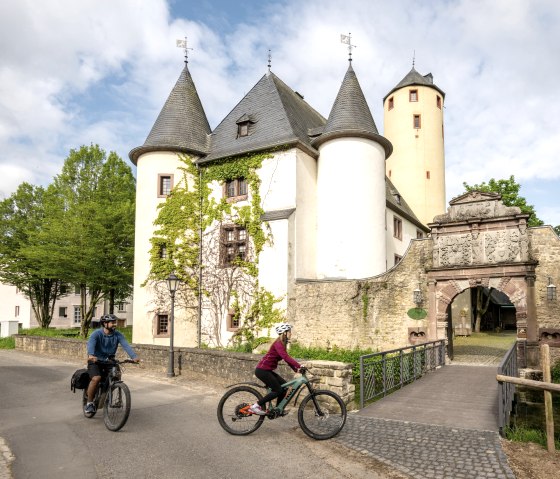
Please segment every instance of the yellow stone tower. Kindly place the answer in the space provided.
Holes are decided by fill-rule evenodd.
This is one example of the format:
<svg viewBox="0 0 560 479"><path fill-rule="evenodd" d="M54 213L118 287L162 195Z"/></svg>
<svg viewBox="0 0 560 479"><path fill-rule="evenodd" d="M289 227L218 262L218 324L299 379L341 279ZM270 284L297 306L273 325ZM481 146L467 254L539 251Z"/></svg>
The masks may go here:
<svg viewBox="0 0 560 479"><path fill-rule="evenodd" d="M393 152L386 162L386 174L402 195L421 222L427 224L433 221L433 217L446 212L444 138L443 113L445 93L433 83L432 74L421 75L414 68L384 98L384 136L393 144Z"/></svg>

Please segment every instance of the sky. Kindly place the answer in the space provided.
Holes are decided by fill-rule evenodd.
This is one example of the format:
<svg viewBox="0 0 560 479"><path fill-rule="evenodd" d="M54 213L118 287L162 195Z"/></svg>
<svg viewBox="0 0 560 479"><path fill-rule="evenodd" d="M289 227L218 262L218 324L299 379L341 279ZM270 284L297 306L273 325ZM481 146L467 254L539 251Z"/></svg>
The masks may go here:
<svg viewBox="0 0 560 479"><path fill-rule="evenodd" d="M463 181L470 185L514 175L523 195L546 224L560 225L560 123L555 116L560 109L557 81L560 77L560 2L553 0L244 0L1 0L0 5L0 199L11 195L22 181L45 186L58 174L70 150L94 143L128 161L128 151L143 144L184 65L184 51L176 47L176 40L187 38L189 67L212 129L219 123L266 72L270 49L272 71L327 118L348 66L348 47L340 42L340 34L352 35L352 63L379 130L383 132L383 98L411 69L413 60L419 74L433 73L434 83L446 93L444 110L447 202L464 192Z"/></svg>

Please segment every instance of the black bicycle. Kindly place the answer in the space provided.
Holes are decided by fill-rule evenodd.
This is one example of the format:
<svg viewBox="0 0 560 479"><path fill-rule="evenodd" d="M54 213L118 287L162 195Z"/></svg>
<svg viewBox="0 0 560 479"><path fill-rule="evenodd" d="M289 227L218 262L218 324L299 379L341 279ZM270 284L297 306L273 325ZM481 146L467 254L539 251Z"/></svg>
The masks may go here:
<svg viewBox="0 0 560 479"><path fill-rule="evenodd" d="M298 410L298 421L303 431L310 437L317 440L329 439L337 435L343 428L347 417L347 409L341 397L330 390L318 390L313 387L313 383L318 382L318 378L308 379L306 368L300 368L301 376L289 381L281 386L287 391L284 399L275 407L268 403L266 415L257 415L250 412L250 406L264 397L255 387L269 390L264 385L252 382L239 383L228 386L228 390L221 399L218 405L217 414L220 425L229 433L235 435L247 435L257 430L262 424L265 418L275 419L286 415L285 406L294 398L294 406L296 406L299 396L306 386L309 394L303 398Z"/></svg>
<svg viewBox="0 0 560 479"><path fill-rule="evenodd" d="M83 389L82 407L85 417L92 418L99 409L103 408L103 417L105 426L112 431L118 431L124 426L128 419L131 408L131 396L129 388L122 380L122 371L121 364L126 363L130 363L137 364L134 360L126 359L127 360L101 361L96 362L103 366L109 366L109 370L107 374L102 377L94 399L95 408L95 412L86 412L85 407L88 401L87 394L87 388Z"/></svg>

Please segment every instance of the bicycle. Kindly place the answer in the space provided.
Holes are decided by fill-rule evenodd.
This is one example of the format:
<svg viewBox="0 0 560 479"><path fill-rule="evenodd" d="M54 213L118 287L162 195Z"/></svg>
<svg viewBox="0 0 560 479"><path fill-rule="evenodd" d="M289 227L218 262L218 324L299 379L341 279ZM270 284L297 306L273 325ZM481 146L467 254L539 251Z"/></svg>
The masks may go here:
<svg viewBox="0 0 560 479"><path fill-rule="evenodd" d="M84 410L85 406L88 401L87 394L87 388L83 389L82 404L82 408L85 418L93 418L99 409L103 408L103 417L105 426L111 431L118 431L124 426L128 419L131 408L131 396L129 388L121 379L122 375L121 364L126 363L130 363L137 364L134 360L126 359L127 360L101 361L97 361L98 364L111 366L108 373L103 377L96 392L94 399L95 411L89 413Z"/></svg>
<svg viewBox="0 0 560 479"><path fill-rule="evenodd" d="M318 382L318 378L308 379L307 374L307 368L301 367L300 371L301 375L283 384L282 388L286 390L286 395L278 405L273 407L270 401L265 415L256 415L249 411L250 406L264 397L254 386L270 391L266 386L253 382L238 383L227 386L230 390L225 393L219 402L217 412L218 420L223 429L232 435L247 435L252 433L260 427L266 417L271 420L287 415L285 408L294 397L294 408L301 393L306 387L309 393L301 402L298 411L298 421L301 428L309 437L318 440L330 439L338 434L345 425L347 414L346 406L338 394L328 390L315 389L312 384Z"/></svg>

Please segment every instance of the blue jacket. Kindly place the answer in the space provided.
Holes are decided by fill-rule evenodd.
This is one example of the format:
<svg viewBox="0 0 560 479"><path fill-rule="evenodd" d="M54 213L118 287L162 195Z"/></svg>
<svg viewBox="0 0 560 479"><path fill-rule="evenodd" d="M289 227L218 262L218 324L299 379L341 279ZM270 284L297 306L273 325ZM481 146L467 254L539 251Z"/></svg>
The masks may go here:
<svg viewBox="0 0 560 479"><path fill-rule="evenodd" d="M137 356L121 332L115 331L109 335L105 334L102 327L92 333L87 344L87 351L88 355L95 356L98 360L107 361L109 356L115 356L119 343L130 357L134 360Z"/></svg>

